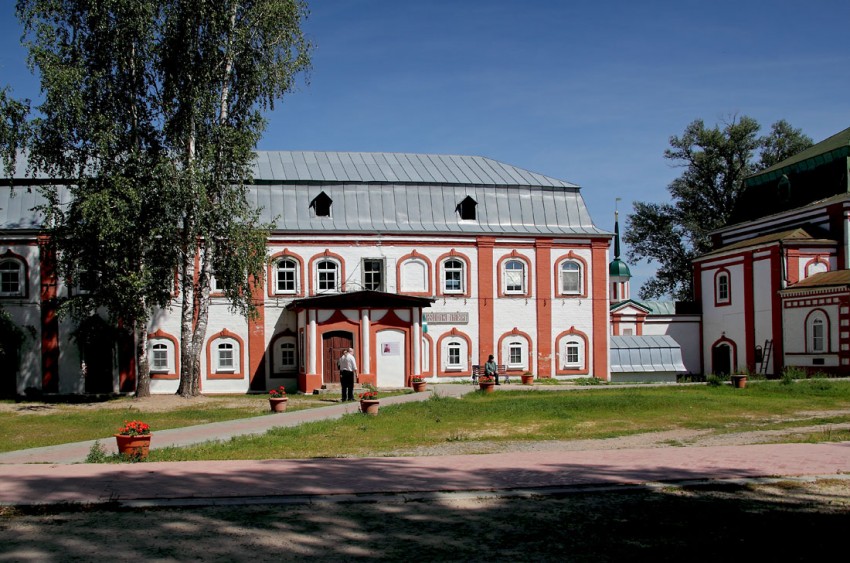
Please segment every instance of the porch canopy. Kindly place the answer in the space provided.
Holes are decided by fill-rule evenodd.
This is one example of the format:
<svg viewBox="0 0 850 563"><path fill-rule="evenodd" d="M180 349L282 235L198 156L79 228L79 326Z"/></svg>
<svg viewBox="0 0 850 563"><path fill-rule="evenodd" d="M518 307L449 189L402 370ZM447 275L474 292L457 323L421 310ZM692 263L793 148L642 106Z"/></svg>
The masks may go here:
<svg viewBox="0 0 850 563"><path fill-rule="evenodd" d="M286 310L321 309L357 309L361 308L384 309L415 307L423 308L430 307L436 300L432 298L411 296L368 290L363 290L352 292L321 295L293 300L286 306Z"/></svg>

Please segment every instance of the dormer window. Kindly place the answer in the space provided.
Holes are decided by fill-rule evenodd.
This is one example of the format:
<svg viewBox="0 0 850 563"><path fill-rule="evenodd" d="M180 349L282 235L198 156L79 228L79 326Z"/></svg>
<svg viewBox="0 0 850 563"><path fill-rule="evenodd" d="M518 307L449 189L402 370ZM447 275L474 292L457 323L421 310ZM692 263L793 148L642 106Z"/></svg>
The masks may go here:
<svg viewBox="0 0 850 563"><path fill-rule="evenodd" d="M470 196L468 196L457 205L456 210L461 220L468 220L472 221L476 220L476 210L477 202Z"/></svg>
<svg viewBox="0 0 850 563"><path fill-rule="evenodd" d="M331 198L323 191L312 200L310 204L310 208L314 217L331 217L331 206L333 202Z"/></svg>

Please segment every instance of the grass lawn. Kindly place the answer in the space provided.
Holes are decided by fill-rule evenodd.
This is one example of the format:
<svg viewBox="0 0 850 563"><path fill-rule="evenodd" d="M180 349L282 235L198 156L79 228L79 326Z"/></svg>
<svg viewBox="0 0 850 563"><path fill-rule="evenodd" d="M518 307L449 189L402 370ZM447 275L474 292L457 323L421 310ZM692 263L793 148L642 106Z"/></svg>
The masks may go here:
<svg viewBox="0 0 850 563"><path fill-rule="evenodd" d="M292 428L277 428L262 436L243 437L185 448L163 448L151 452L151 461L222 459L260 459L384 455L419 446L431 446L454 441L483 440L569 440L610 437L679 428L714 429L720 432L808 425L850 421L850 415L834 415L794 422L796 413L850 409L850 381L806 380L787 385L774 381L757 382L742 390L724 386L694 386L639 388L590 388L584 391L543 392L507 391L491 394L472 393L462 399L435 397L420 403L383 406L377 418L353 414L338 420L311 423Z"/></svg>
<svg viewBox="0 0 850 563"><path fill-rule="evenodd" d="M97 403L74 404L62 403L30 403L19 406L12 401L0 401L0 407L8 407L0 410L0 452L110 437L126 420L142 419L150 425L154 431L172 428L271 414L266 394L258 395L207 395L202 402L185 401L186 405L159 412L145 410L140 401L130 397L123 397ZM310 395L289 395L288 410L298 410L331 404Z"/></svg>

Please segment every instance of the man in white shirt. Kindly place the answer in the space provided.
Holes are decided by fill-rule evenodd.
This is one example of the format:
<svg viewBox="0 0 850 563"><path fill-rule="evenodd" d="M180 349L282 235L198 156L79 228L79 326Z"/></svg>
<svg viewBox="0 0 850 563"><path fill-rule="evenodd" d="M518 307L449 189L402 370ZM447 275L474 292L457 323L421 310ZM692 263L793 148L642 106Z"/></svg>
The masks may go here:
<svg viewBox="0 0 850 563"><path fill-rule="evenodd" d="M354 401L353 391L357 368L356 360L353 353L353 348L349 348L343 353L338 362L340 373L340 379L342 390L342 401Z"/></svg>

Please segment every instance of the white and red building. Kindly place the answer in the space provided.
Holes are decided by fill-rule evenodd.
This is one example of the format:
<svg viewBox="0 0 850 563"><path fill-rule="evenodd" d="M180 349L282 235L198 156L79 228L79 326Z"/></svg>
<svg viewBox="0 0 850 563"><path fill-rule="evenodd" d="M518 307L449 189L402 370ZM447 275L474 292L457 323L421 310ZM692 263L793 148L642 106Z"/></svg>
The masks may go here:
<svg viewBox="0 0 850 563"><path fill-rule="evenodd" d="M847 179L850 161L850 128L782 162L747 179L731 224L714 234L715 249L694 261L695 294L702 307L702 352L704 373L729 373L746 370L778 375L786 366L796 366L812 371L850 372L850 283L848 257L850 250L850 184Z"/></svg>
<svg viewBox="0 0 850 563"><path fill-rule="evenodd" d="M578 186L481 157L377 153L260 152L248 194L267 222L275 224L267 243L269 262L266 279L254 289L259 316L249 321L231 312L224 297L213 297L202 364L203 393L257 392L281 385L307 392L338 379L335 359L343 348L353 346L363 381L386 387L407 386L414 374L442 381L470 377L473 364L483 364L489 353L512 374L531 372L540 377L609 377L608 247L612 236L592 223ZM29 388L51 393L132 392L136 378L131 342L119 338L108 344L74 342L75 322L55 316L57 304L69 290L56 276L34 208L42 202L35 187L47 179L25 180L21 163L15 189L0 184L0 303L30 335L15 369L0 374L18 394ZM171 309L155 312L149 333L153 393L174 393L179 377L179 301Z"/></svg>

